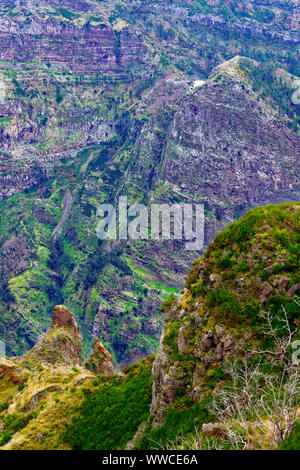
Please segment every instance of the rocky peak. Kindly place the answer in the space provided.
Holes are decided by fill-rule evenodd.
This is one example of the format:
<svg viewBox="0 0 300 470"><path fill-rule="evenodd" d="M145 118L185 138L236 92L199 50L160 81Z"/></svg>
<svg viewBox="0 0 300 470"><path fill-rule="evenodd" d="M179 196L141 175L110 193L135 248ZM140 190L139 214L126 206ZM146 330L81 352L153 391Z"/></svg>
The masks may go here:
<svg viewBox="0 0 300 470"><path fill-rule="evenodd" d="M51 330L35 345L33 349L29 351L21 358L21 362L27 367L33 369L37 367L42 362L53 364L57 363L74 364L81 364L82 349L80 333L73 315L62 305L54 307L52 314L52 319Z"/></svg>
<svg viewBox="0 0 300 470"><path fill-rule="evenodd" d="M52 312L52 318L51 329L58 328L63 328L67 330L74 336L79 335L79 330L76 322L72 314L66 307L62 305L55 306Z"/></svg>
<svg viewBox="0 0 300 470"><path fill-rule="evenodd" d="M85 367L92 372L96 374L107 375L114 375L114 369L113 362L112 358L110 354L98 338L94 341L93 349L89 357L85 363Z"/></svg>

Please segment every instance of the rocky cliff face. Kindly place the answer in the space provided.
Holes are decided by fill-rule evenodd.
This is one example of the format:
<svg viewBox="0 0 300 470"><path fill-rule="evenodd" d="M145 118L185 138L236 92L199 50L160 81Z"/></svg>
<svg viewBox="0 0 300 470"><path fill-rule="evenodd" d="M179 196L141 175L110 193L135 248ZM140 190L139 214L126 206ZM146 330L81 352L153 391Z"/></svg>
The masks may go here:
<svg viewBox="0 0 300 470"><path fill-rule="evenodd" d="M89 357L85 363L85 367L92 372L96 374L100 374L109 376L114 374L114 368L111 355L109 353L98 338L94 342L93 349Z"/></svg>
<svg viewBox="0 0 300 470"><path fill-rule="evenodd" d="M127 194L130 202L196 202L205 204L205 244L209 243L215 234L249 208L274 201L288 201L298 199L297 158L299 138L290 126L293 119L286 115L282 103L271 96L265 99L252 80L251 71L260 70L260 64L238 57L214 70L209 79L184 96L189 84L176 73L169 72L139 101L135 119L123 117L99 146L78 153L74 160L68 160L56 174L56 180L50 179L55 167L49 168L49 176L38 190L5 201L2 228L2 298L10 313L2 315L8 346L20 354L23 347L36 341L34 330L43 331L46 322L41 321L41 306L46 319L53 303L64 302L74 312L83 332L84 346L88 350L98 335L122 365L137 360L154 351L159 339L163 323L159 308L161 299L181 288L183 278L195 254L185 252L183 245L177 242L98 243L95 233L97 223L96 210L100 202L117 202L117 196ZM274 78L274 85L291 90L292 77L281 71L281 83ZM20 331L21 342L17 350L15 331ZM11 329L12 317L18 326ZM28 171L22 164L21 171ZM48 159L46 151L43 158Z"/></svg>
<svg viewBox="0 0 300 470"><path fill-rule="evenodd" d="M254 209L217 235L205 254L196 261L187 279L185 291L180 298L172 296L163 304L167 322L155 360L153 356L124 369L121 374L113 374L110 355L99 340L95 341L93 351L82 368L78 363L78 358L70 353L68 340L63 339L60 346L53 339L52 332L74 338L78 336L78 329L71 314L62 305L54 308L52 329L31 352L20 358L0 358L0 447L7 450L52 449L157 449L157 445L171 450L236 449L275 449L283 441L286 448L295 448L294 435L298 428L299 410L299 364L294 361L293 354L299 339L299 315L298 234L300 203L287 203ZM46 343L57 350L55 363L44 347ZM221 397L225 398L217 415L213 404ZM289 437L293 444L289 447Z"/></svg>
<svg viewBox="0 0 300 470"><path fill-rule="evenodd" d="M244 58L236 57L214 69L209 79L187 97L183 98L178 109L167 123L163 140L153 125L154 121L144 127L139 138L138 145L139 153L129 169L128 183L145 191L150 180L150 198L165 202L170 200L203 203L206 208L206 244L211 241L215 233L245 210L258 205L298 199L298 181L296 169L299 165L300 139L293 131L287 130L270 107L254 92L248 77L243 70ZM147 149L151 141L151 150Z"/></svg>
<svg viewBox="0 0 300 470"><path fill-rule="evenodd" d="M43 436L49 435L56 436L51 445L52 449L59 446L59 435L65 428L66 421L70 418L81 401L82 390L86 390L84 387L96 381L99 373L104 381L115 373L110 355L99 341L95 342L94 349L87 363L88 368L81 366L82 350L80 333L73 316L63 305L53 308L51 328L32 349L22 356L9 359L0 356L0 447L10 441L5 448L10 449L14 448L23 449L32 447L35 440L41 441L36 448L46 448ZM32 426L33 422L37 416L39 422ZM22 428L26 428L26 432L22 433ZM40 438L36 434L37 429L39 433Z"/></svg>
<svg viewBox="0 0 300 470"><path fill-rule="evenodd" d="M168 313L168 320L153 367L153 391L151 411L154 416L153 427L159 427L164 423L164 411L170 406L175 406L181 393L186 394L193 402L200 402L218 390L220 384L217 378L225 377L219 372L239 358L250 359L252 351L256 349L266 341L267 321L275 321L277 326L281 329L286 317L290 323L290 329L296 337L299 333L299 306L297 302L300 286L297 271L297 225L299 221L299 204L283 204L254 210L219 234L203 256L195 263L195 267L188 276L185 290L179 301L175 300L164 308Z"/></svg>
<svg viewBox="0 0 300 470"><path fill-rule="evenodd" d="M19 2L0 2L0 39L2 59L0 63L0 137L1 141L0 170L0 287L1 337L6 341L9 354L23 354L49 326L54 305L64 303L72 310L81 328L85 353L89 352L96 337L100 337L104 345L121 365L135 361L156 350L163 325L163 317L158 308L169 293L179 291L194 255L187 255L180 243L99 243L95 234L97 224L96 209L101 202L115 203L119 194L128 194L131 202L204 202L206 209L206 245L215 234L250 207L264 203L298 199L295 160L299 145L297 110L290 105L293 76L273 68L280 66L295 73L298 66L294 48L297 37L297 9L280 2L274 7L249 1L242 6L233 2L188 3L179 1L127 2L42 1L34 3L23 0ZM272 70L265 70L255 61L250 67L238 58L213 71L214 67L237 54L244 54L272 65ZM273 39L267 57L262 54L271 35ZM203 87L194 90L194 79L204 79ZM265 10L268 6L273 13L268 16ZM272 76L272 89L267 88Z"/></svg>

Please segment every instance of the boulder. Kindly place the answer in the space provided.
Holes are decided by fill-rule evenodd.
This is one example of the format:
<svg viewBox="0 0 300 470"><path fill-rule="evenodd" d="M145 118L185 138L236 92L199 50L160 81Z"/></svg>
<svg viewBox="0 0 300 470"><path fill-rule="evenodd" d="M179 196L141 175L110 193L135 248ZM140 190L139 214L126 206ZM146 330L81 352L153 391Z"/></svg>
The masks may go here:
<svg viewBox="0 0 300 470"><path fill-rule="evenodd" d="M190 341L193 335L192 327L184 325L179 330L177 346L178 344L178 352L183 355L188 353L192 351L193 347L193 346Z"/></svg>
<svg viewBox="0 0 300 470"><path fill-rule="evenodd" d="M204 352L209 352L213 345L214 335L213 331L208 331L201 340L200 343L200 349Z"/></svg>

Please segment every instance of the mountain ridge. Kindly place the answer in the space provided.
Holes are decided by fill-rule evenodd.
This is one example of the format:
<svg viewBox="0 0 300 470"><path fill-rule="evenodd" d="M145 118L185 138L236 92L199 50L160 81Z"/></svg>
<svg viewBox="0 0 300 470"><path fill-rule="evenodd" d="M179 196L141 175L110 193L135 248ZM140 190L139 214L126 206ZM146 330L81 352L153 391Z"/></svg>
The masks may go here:
<svg viewBox="0 0 300 470"><path fill-rule="evenodd" d="M2 425L0 440L3 449L132 449L216 449L274 449L282 445L288 447L297 432L299 420L299 364L292 361L293 343L299 336L299 296L300 288L297 255L299 248L299 202L256 208L218 234L203 256L196 262L187 279L185 291L179 299L172 295L163 305L167 320L157 355L125 368L117 375L106 369L107 352L100 358L98 371L90 372L73 359L73 365L65 355L54 364L47 351L34 347L32 352L38 353L38 361L29 363L30 352L22 358L0 359L0 421ZM40 341L42 346L49 337L48 348L57 349L51 335L79 334L71 314L61 305L53 311L53 329ZM223 391L230 404L231 415L218 406L218 400L223 400ZM240 380L247 380L247 389L236 387L233 373L240 373ZM271 397L274 384L284 391L279 401ZM61 337L61 346L68 353L68 342ZM258 405L267 397L268 408ZM242 410L235 407L241 400L243 404ZM94 352L87 362L96 360ZM285 419L280 415L285 409ZM248 397L245 403L245 389Z"/></svg>

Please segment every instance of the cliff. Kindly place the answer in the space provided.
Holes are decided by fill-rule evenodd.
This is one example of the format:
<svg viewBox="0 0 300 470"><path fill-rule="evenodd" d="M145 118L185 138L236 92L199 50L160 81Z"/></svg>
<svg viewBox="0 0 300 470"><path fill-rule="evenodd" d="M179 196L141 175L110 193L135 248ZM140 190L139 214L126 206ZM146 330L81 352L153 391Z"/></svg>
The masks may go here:
<svg viewBox="0 0 300 470"><path fill-rule="evenodd" d="M97 208L100 203L116 203L120 194L130 195L130 202L196 202L205 204L205 242L206 248L216 234L254 206L298 200L297 157L299 146L299 107L292 105L293 82L299 72L299 58L295 49L299 36L299 11L294 2L207 2L174 0L132 1L21 1L0 2L0 209L0 331L10 356L24 354L50 326L52 308L61 303L73 312L80 328L85 355L92 349L91 338L99 337L103 344L109 345L114 360L122 367L153 353L158 346L164 322L159 305L171 292L180 293L190 265L198 254L187 254L179 242L154 243L144 240L134 243L100 243L96 236Z"/></svg>
<svg viewBox="0 0 300 470"><path fill-rule="evenodd" d="M282 70L268 71L259 63L238 56L213 69L209 78L194 88L176 71L167 71L136 103L133 115L119 116L113 125L103 121L95 139L101 139L97 146L83 150L66 159L59 147L52 160L49 149L42 152L41 159L47 163L47 172L31 191L19 187L14 178L18 178L18 171L13 171L15 160L4 159L5 164L10 165L5 183L15 195L2 202L1 237L1 295L0 302L2 331L5 335L9 354L21 354L36 343L37 337L50 326L49 314L56 303L63 303L73 312L81 329L85 354L91 349L90 337L97 337L110 346L115 359L122 367L154 352L157 348L163 325L159 304L172 292L178 292L182 289L184 277L197 254L187 252L180 242L169 241L165 243L141 240L134 244L117 241L113 243L99 242L95 230L99 220L96 215L98 204L105 202L117 204L119 195L130 195L129 202L155 203L202 203L205 207L205 246L209 244L215 235L247 210L264 204L297 200L299 196L297 155L300 139L294 128L298 118L297 109L290 111L293 77ZM19 166L22 184L36 184L28 172L35 161L30 158L30 162ZM54 94L53 116L57 116L58 108L68 101L57 102ZM112 108L101 92L93 100L104 100L110 113ZM91 106L92 98L81 89ZM87 113L86 103L82 101L83 108Z"/></svg>
<svg viewBox="0 0 300 470"><path fill-rule="evenodd" d="M79 365L73 366L58 359L55 364L44 355L40 356L40 365L34 364L25 368L21 357L13 360L2 359L0 364L0 418L2 425L1 442L5 449L133 449L167 448L172 449L254 449L297 448L295 441L298 432L299 414L299 365L294 356L299 337L299 299L298 250L299 202L257 208L249 212L218 235L201 258L196 261L186 281L186 288L180 298L173 295L162 305L167 321L155 359L151 357L124 369L119 375L95 375ZM71 316L62 306L54 310L54 331L60 327L65 334L78 333ZM90 357L84 365L94 372L109 360L109 355L97 339Z"/></svg>
<svg viewBox="0 0 300 470"><path fill-rule="evenodd" d="M0 357L0 445L2 446L9 442L4 448L9 449L17 448L22 449L37 448L35 449L66 448L59 438L66 426L67 420L74 414L88 385L106 380L115 373L111 357L99 340L95 340L94 349L85 367L81 365L81 358L82 354L81 339L77 325L71 313L63 306L57 306L53 309L51 329L32 349L22 356L8 359ZM35 444L37 438L39 442Z"/></svg>

